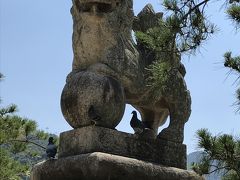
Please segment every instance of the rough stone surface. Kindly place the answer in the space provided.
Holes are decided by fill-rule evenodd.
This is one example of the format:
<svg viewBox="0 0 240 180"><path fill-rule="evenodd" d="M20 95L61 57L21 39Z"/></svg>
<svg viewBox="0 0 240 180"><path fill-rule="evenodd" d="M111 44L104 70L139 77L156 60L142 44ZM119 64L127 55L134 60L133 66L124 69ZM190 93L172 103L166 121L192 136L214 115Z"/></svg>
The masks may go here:
<svg viewBox="0 0 240 180"><path fill-rule="evenodd" d="M123 157L109 154L96 152L97 153L92 153L74 156L59 159L55 160L49 160L38 164L33 167L31 175L31 180L54 180L52 179L61 180L204 180L191 171L183 170L171 167L166 167L147 162L141 161L136 159Z"/></svg>
<svg viewBox="0 0 240 180"><path fill-rule="evenodd" d="M90 126L61 133L60 136L59 154L59 158L94 152L103 152L111 154L119 155L127 157L131 157L168 166L186 169L186 146L180 143L176 143L159 139L147 139L143 137L131 134L105 128L93 126Z"/></svg>
<svg viewBox="0 0 240 180"><path fill-rule="evenodd" d="M90 106L93 105L101 119L97 124L104 127L115 128L122 118L126 101L123 92L124 87L123 83L131 85L139 74L136 65L138 59L137 50L133 47L133 43L131 37L131 26L133 17L132 1L126 0L73 0L73 6L71 10L73 17L73 49L74 57L72 71L68 76L65 87L62 93L61 102L61 107L65 118L72 127L76 128L89 125L91 120L87 113ZM120 77L125 80L120 81ZM86 82L84 79L88 79ZM110 89L107 87L110 85Z"/></svg>
<svg viewBox="0 0 240 180"><path fill-rule="evenodd" d="M167 90L163 93L163 87L153 91L148 85L149 72L145 72L147 67L157 61L162 61L154 57L162 57L156 52L149 53L148 49L139 42L135 44L132 38L132 30L146 32L147 29L155 27L162 13L155 13L151 5L147 5L135 18L133 12L133 0L73 0L72 12L73 20L73 51L74 55L72 71L69 75L64 89L62 95L62 109L64 116L71 126L75 128L89 125L90 117L87 117L87 112L90 104L95 105L89 102L97 102L97 110L102 120L98 125L110 128L114 128L122 118L122 102L131 104L140 112L142 119L148 127L153 130L156 138L159 126L165 123L168 116L170 116L170 123L169 127L163 130L158 136L160 138L181 143L183 142L184 126L190 115L191 109L191 99L184 80L185 70L180 61L180 57L178 53L169 54L167 63L171 68L172 75L169 78L169 83L165 84ZM106 92L105 88L106 80L110 77L119 83L114 89L124 89L124 95L120 94L119 97L120 102L110 99L107 104L102 96ZM94 81L88 81L83 85L81 78L86 72L89 76L86 78ZM106 111L105 105L110 103L110 109ZM114 97L117 96L118 91L113 91ZM115 114L119 109L120 111L115 117ZM94 78L89 75L94 73ZM88 95L89 89L93 89ZM156 90L158 95L153 95L155 92Z"/></svg>
<svg viewBox="0 0 240 180"><path fill-rule="evenodd" d="M68 78L67 84L65 86L62 94L61 103L62 111L65 118L71 126L75 128L80 127L86 126L94 124L110 128L116 127L120 121L123 115L125 108L125 96L121 84L117 81L111 77L104 76L96 74L92 72L83 71L77 73L71 74Z"/></svg>

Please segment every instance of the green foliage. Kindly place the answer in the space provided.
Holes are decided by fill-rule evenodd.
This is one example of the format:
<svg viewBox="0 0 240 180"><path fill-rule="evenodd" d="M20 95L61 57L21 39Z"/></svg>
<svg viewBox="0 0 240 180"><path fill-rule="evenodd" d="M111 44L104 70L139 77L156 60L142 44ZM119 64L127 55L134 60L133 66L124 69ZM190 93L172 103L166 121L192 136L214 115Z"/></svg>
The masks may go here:
<svg viewBox="0 0 240 180"><path fill-rule="evenodd" d="M29 120L25 121L25 123L23 125L24 132L26 137L36 130L37 126L37 123L34 121Z"/></svg>
<svg viewBox="0 0 240 180"><path fill-rule="evenodd" d="M238 73L240 73L240 56L232 57L232 53L230 52L226 52L224 55L225 60L224 65L224 66L236 71Z"/></svg>
<svg viewBox="0 0 240 180"><path fill-rule="evenodd" d="M198 3L200 1L194 0L183 1L169 0L164 0L163 5L169 13L165 20L159 19L159 24L155 27L153 27L146 32L139 33L138 31L136 34L137 40L138 40L146 44L146 46L154 50L161 51L163 48L168 49L170 44L174 45L178 52L184 52L193 51L197 49L203 41L207 39L209 36L215 32L215 26L206 20L204 10L205 6L208 2L208 0L203 1ZM170 48L170 52L174 50Z"/></svg>
<svg viewBox="0 0 240 180"><path fill-rule="evenodd" d="M225 179L229 179L231 177L235 177L235 179L240 179L240 139L236 139L231 135L225 134L217 136L213 136L208 130L204 129L201 129L197 131L198 142L198 146L199 148L203 148L204 150L203 158L200 163L195 163L192 168L194 171L201 175L205 174L209 174L213 172L218 172L222 170L226 171Z"/></svg>
<svg viewBox="0 0 240 180"><path fill-rule="evenodd" d="M236 72L238 75L238 80L240 77L240 56L232 57L232 53L230 52L226 52L224 55L225 63L224 61L224 66L231 69L231 70ZM237 112L240 112L240 88L239 86L236 92L236 96L237 100L235 104L237 107Z"/></svg>
<svg viewBox="0 0 240 180"><path fill-rule="evenodd" d="M159 97L160 94L163 94L168 91L169 85L169 84L173 83L171 82L173 75L174 77L176 73L176 69L173 68L170 63L163 60L159 60L154 62L146 69L146 70L150 72L151 74L147 79L148 85L151 89L152 91L152 96Z"/></svg>
<svg viewBox="0 0 240 180"><path fill-rule="evenodd" d="M20 176L26 175L30 174L28 162L20 163L18 162L16 157L21 154L25 151L28 154L24 154L32 157L36 157L39 155L38 150L32 150L34 146L41 147L45 152L45 147L39 144L38 145L39 140L48 138L49 134L41 130L37 130L37 124L35 121L27 119L28 118L23 118L14 114L17 110L17 105L11 105L7 107L0 108L0 130L1 128L0 135L0 180L14 180L21 179ZM0 72L0 80L4 77ZM13 155L16 159L11 158ZM56 136L56 142L58 139Z"/></svg>
<svg viewBox="0 0 240 180"><path fill-rule="evenodd" d="M29 134L34 132L35 131L37 126L36 122L25 118L21 118L21 117L14 115L9 114L15 112L7 109L10 109L8 108L2 108L1 110L0 108L0 112L5 112L0 115L0 130L1 128L0 137L0 144L6 143L12 140L13 139L22 139L27 138ZM16 107L12 108L13 109Z"/></svg>
<svg viewBox="0 0 240 180"><path fill-rule="evenodd" d="M237 29L238 28L240 27L240 1L238 0L229 0L227 6L228 4L227 13L229 16L233 21L236 25ZM236 71L239 75L238 79L239 77L240 79L240 56L232 57L232 53L230 52L226 52L224 55L225 60L224 65L224 66L229 68L232 70ZM237 104L237 111L240 112L240 88L239 86L236 92L237 100L235 104L236 106Z"/></svg>
<svg viewBox="0 0 240 180"><path fill-rule="evenodd" d="M205 8L209 0L205 0L201 1L195 0L180 1L172 0L164 0L163 5L170 14L166 19L167 24L171 27L171 31L175 36L176 45L177 49L181 52L194 51L200 46L202 42L208 38L209 36L215 32L215 26L206 19L205 14Z"/></svg>
<svg viewBox="0 0 240 180"><path fill-rule="evenodd" d="M152 59L149 66L146 68L148 73L147 82L150 87L152 87L153 93L159 92L159 89L164 90L171 79L172 74L176 73L177 68L179 68L177 64L180 62L179 54L186 52L193 52L201 45L202 41L206 40L215 30L215 26L207 21L204 11L208 0L200 2L197 0L180 1L172 0L164 0L163 5L169 13L163 20L160 16L157 22L144 32L135 32L136 39L139 45L144 47L144 51L146 58L151 56Z"/></svg>
<svg viewBox="0 0 240 180"><path fill-rule="evenodd" d="M18 162L17 159L12 159L8 153L15 154L15 155L20 154L25 151L27 153L28 151L28 156L34 157L38 157L39 155L37 151L31 151L31 147L30 144L36 146L41 147L42 149L46 148L38 143L38 140L43 139L47 139L50 135L41 130L37 130L37 124L35 121L24 118L18 116L13 114L16 110L16 105L0 109L0 140L1 155L0 164L0 179L20 179L19 177L23 175L29 175L29 168L28 162L23 164Z"/></svg>
<svg viewBox="0 0 240 180"><path fill-rule="evenodd" d="M235 104L237 107L237 112L239 112L240 110L240 87L236 92L236 96L237 100Z"/></svg>
<svg viewBox="0 0 240 180"><path fill-rule="evenodd" d="M166 23L159 19L159 22L157 27L150 28L145 32L143 32L137 31L135 34L137 41L145 45L145 47L152 51L159 53L165 51L165 52L168 51L169 44L171 43L173 38L173 34L171 33L169 28Z"/></svg>
<svg viewBox="0 0 240 180"><path fill-rule="evenodd" d="M229 16L233 21L233 23L234 21L239 28L240 22L240 1L238 0L230 0L229 2L229 6L227 10L227 13Z"/></svg>
<svg viewBox="0 0 240 180"><path fill-rule="evenodd" d="M36 137L40 139L45 140L49 137L50 137L50 135L44 131L42 130L36 130L35 133Z"/></svg>
<svg viewBox="0 0 240 180"><path fill-rule="evenodd" d="M13 115L14 116L7 115L5 116L0 116L0 130L1 128L0 137L0 144L6 143L7 142L11 139L17 138L20 134L21 128L23 124L24 121L20 117Z"/></svg>
<svg viewBox="0 0 240 180"><path fill-rule="evenodd" d="M22 142L16 142L18 141L14 142L11 142L10 151L15 154L26 150L27 148L27 144Z"/></svg>
<svg viewBox="0 0 240 180"><path fill-rule="evenodd" d="M13 113L17 111L17 106L13 104L14 105L11 105L5 108L1 108L0 111L0 117L7 116L5 115Z"/></svg>
<svg viewBox="0 0 240 180"><path fill-rule="evenodd" d="M0 148L0 179L3 180L18 180L22 179L20 177L21 175L25 175L28 171L29 167L27 165L23 165L21 164L17 161L11 158L8 152L1 147Z"/></svg>
<svg viewBox="0 0 240 180"><path fill-rule="evenodd" d="M149 73L148 84L155 89L164 86L164 82L166 82L169 76L163 73L167 71L165 66L165 62L169 61L169 64L174 64L170 60L175 58L177 54L187 52L194 53L195 50L201 45L203 41L207 40L209 36L215 32L216 28L214 24L210 23L207 19L205 15L205 9L210 0L188 0L184 1L170 0L164 0L163 5L168 13L165 19L159 18L158 22L155 26L150 28L144 32L134 32L138 43L144 46L147 51L146 55L153 54L153 63L147 69ZM236 23L238 28L240 21L240 0L230 0L226 2L227 6L227 13L232 20ZM240 56L232 57L231 52L228 52L224 54L225 61L224 65L234 70L238 73L240 73ZM240 111L240 88L238 88L237 93L237 100L236 104L238 108L237 111Z"/></svg>
<svg viewBox="0 0 240 180"><path fill-rule="evenodd" d="M208 158L204 157L203 157L200 163L194 163L193 161L192 166L193 167L191 167L193 171L194 171L198 174L202 176L202 175L207 174L209 173L210 169L210 160Z"/></svg>
<svg viewBox="0 0 240 180"><path fill-rule="evenodd" d="M239 180L239 177L235 171L230 170L222 179L223 180Z"/></svg>

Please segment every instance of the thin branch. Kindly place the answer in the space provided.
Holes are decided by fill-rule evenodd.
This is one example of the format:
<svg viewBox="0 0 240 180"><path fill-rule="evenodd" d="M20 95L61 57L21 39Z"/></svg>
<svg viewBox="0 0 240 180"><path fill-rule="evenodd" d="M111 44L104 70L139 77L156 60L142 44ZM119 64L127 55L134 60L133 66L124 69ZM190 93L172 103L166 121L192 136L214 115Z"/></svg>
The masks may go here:
<svg viewBox="0 0 240 180"><path fill-rule="evenodd" d="M207 4L208 1L211 1L209 0L205 0L203 1L192 8L190 9L189 10L182 18L182 21L184 19L189 15L195 10L201 6L201 5L206 4ZM205 7L205 6L204 5L204 7Z"/></svg>
<svg viewBox="0 0 240 180"><path fill-rule="evenodd" d="M16 139L14 140L9 140L12 142L17 142L28 143L33 144L44 149L45 149L47 148L39 144L32 141L26 140L20 140Z"/></svg>
<svg viewBox="0 0 240 180"><path fill-rule="evenodd" d="M225 166L224 167L220 167L215 169L215 170L209 172L206 174L210 174L223 169L227 169L225 170L229 169L231 167ZM230 170L228 170L228 171L229 171Z"/></svg>

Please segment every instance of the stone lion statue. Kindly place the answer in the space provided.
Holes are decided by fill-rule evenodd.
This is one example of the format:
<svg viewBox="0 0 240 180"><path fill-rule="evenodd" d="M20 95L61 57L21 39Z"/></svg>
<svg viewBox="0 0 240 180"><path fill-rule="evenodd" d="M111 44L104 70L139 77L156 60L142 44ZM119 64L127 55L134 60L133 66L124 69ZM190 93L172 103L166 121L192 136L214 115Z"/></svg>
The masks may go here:
<svg viewBox="0 0 240 180"><path fill-rule="evenodd" d="M147 67L156 61L154 51L149 57L146 53L146 48L140 43L135 43L132 34L133 30L144 32L155 25L155 19L160 17L162 13L155 13L151 5L147 5L135 18L133 11L133 0L73 0L73 5L71 10L73 18L73 50L74 56L72 70L68 76L62 93L61 102L62 111L65 118L73 128L77 128L87 126L92 124L109 128L115 128L120 121L123 115L126 103L130 104L138 110L147 129L151 130L155 138L162 138L171 141L182 143L183 139L184 124L188 120L191 110L191 99L184 80L185 70L180 61L180 55L176 53L169 55L169 61L165 62L171 67L171 73L168 80L164 85L165 91L153 89L148 86L148 79L150 75L146 70ZM165 123L168 116L170 116L170 122L169 126L158 134L158 128ZM153 97L153 93L158 95Z"/></svg>

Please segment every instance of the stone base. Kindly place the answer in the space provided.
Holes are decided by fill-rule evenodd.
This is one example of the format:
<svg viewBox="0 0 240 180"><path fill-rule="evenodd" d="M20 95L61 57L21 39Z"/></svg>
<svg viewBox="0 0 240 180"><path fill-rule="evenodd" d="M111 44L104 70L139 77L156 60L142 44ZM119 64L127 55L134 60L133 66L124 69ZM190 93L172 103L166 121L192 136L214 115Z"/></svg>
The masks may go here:
<svg viewBox="0 0 240 180"><path fill-rule="evenodd" d="M115 155L105 154L107 153L94 152L96 153L92 153L86 154L63 158L55 160L48 160L44 162L38 164L33 167L31 175L31 180L54 180L52 179L61 180L203 180L203 178L197 175L193 172L176 168L170 167L166 167L152 163L142 161L136 159L123 157Z"/></svg>
<svg viewBox="0 0 240 180"><path fill-rule="evenodd" d="M89 126L61 133L60 137L59 154L59 158L78 155L83 154L97 152L101 152L133 158L146 161L152 162L166 166L175 167L182 169L186 169L186 147L185 145L167 141L159 139L152 139L140 137L133 134L126 133L115 130L94 126Z"/></svg>

